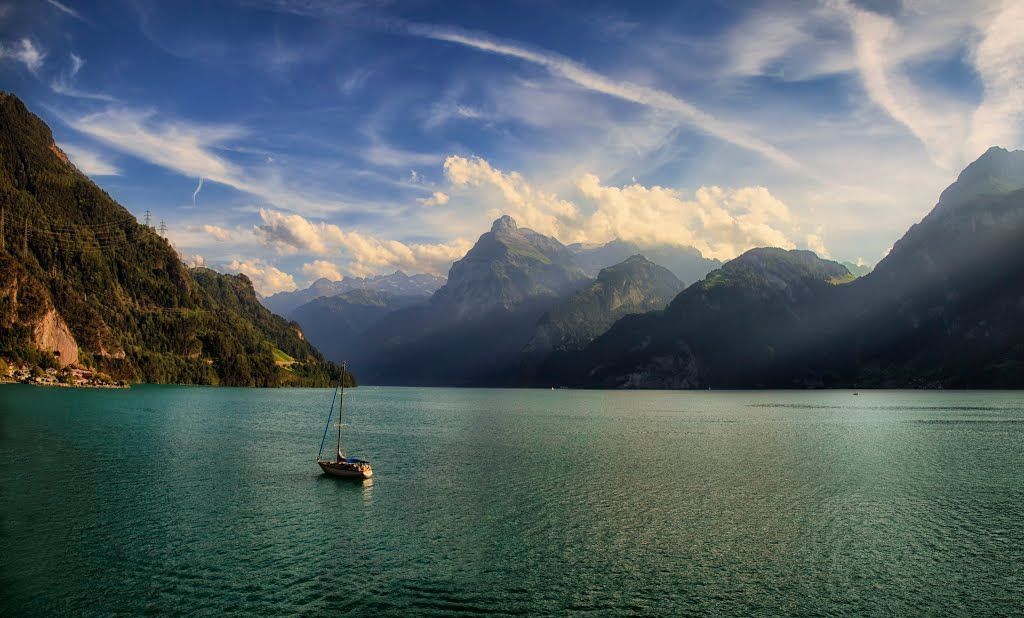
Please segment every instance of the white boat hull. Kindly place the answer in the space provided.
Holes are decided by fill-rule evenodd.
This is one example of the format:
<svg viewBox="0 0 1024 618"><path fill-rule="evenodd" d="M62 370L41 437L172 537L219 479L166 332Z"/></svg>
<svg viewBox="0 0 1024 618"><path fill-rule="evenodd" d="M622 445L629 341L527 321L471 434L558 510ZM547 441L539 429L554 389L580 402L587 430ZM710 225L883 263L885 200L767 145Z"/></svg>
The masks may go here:
<svg viewBox="0 0 1024 618"><path fill-rule="evenodd" d="M364 470L355 470L337 467L330 464L333 462L317 461L325 474L341 478L363 479L367 479L371 478L373 474L372 469L368 468Z"/></svg>

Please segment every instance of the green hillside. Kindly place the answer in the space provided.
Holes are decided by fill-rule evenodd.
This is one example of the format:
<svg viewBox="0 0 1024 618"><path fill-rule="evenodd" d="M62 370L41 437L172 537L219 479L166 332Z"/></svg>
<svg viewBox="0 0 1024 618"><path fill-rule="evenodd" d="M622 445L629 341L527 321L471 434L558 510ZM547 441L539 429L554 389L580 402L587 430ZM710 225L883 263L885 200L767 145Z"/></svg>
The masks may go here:
<svg viewBox="0 0 1024 618"><path fill-rule="evenodd" d="M214 384L251 386L324 385L339 371L306 342L298 328L260 306L249 280L244 275L228 276L205 269L187 270L170 244L149 227L143 225L69 162L54 142L49 128L14 96L0 92L0 355L16 362L37 363L59 348L58 363L95 367L116 378L142 382ZM298 361L286 368L274 362L275 347Z"/></svg>

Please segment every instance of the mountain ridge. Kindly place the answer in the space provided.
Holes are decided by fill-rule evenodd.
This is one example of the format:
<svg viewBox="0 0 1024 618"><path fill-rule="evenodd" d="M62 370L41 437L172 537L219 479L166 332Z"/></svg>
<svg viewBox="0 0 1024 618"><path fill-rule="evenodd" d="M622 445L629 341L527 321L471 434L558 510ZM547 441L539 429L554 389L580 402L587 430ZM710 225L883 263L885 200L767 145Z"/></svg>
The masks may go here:
<svg viewBox="0 0 1024 618"><path fill-rule="evenodd" d="M913 225L871 272L854 280L841 265L805 256L792 260L799 252L763 249L747 252L683 291L664 311L623 318L579 353L553 355L538 374L537 384L555 383L596 387L640 388L773 387L1023 387L1024 377L1024 256L1020 250L1024 236L1024 176L1024 152L993 148L965 170L942 194L937 205L918 223Z"/></svg>
<svg viewBox="0 0 1024 618"><path fill-rule="evenodd" d="M0 355L17 362L71 364L97 368L117 379L133 381L269 386L288 384L324 384L340 374L301 336L301 331L259 305L250 281L244 277L187 269L169 243L148 226L138 224L133 216L69 162L54 142L50 128L11 93L0 97L0 201L3 225L0 234ZM285 350L295 361L285 368L275 363L275 350ZM33 298L40 310L26 312L20 299ZM64 358L76 350L78 358Z"/></svg>

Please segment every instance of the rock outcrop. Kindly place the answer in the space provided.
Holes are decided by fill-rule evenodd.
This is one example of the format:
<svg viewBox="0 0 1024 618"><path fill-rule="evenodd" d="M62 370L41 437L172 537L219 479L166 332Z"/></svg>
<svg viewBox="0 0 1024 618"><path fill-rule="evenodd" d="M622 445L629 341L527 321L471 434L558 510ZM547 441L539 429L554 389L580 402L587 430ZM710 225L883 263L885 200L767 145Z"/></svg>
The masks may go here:
<svg viewBox="0 0 1024 618"><path fill-rule="evenodd" d="M40 321L36 323L33 329L33 343L42 350L53 352L62 368L77 363L78 359L79 348L67 325L55 309L51 307L44 314Z"/></svg>

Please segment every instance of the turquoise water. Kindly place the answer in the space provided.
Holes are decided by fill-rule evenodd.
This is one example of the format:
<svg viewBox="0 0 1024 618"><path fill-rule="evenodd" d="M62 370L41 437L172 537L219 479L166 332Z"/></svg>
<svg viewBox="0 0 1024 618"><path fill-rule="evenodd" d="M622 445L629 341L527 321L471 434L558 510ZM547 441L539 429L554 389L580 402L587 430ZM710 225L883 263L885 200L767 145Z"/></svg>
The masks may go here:
<svg viewBox="0 0 1024 618"><path fill-rule="evenodd" d="M371 458L377 473L371 484L326 478L314 463L331 391L140 387L125 391L83 391L3 385L0 389L0 521L2 548L0 614L109 613L380 614L567 614L1003 614L1024 612L1024 404L1020 393L874 392L608 392L359 388L346 397L349 454Z"/></svg>

